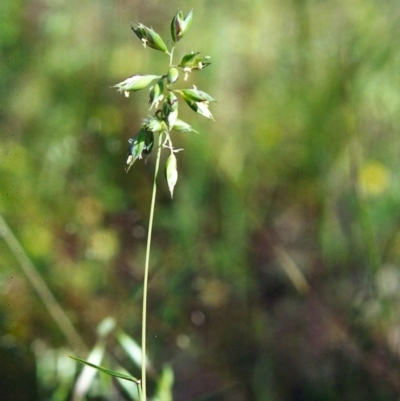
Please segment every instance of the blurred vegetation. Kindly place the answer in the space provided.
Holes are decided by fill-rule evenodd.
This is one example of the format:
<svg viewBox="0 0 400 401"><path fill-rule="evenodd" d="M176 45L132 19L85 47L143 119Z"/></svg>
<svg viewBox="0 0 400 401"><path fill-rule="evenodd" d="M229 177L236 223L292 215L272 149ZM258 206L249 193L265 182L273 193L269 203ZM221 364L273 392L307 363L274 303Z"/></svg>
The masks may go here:
<svg viewBox="0 0 400 401"><path fill-rule="evenodd" d="M181 49L209 52L213 64L194 78L198 86L220 101L213 108L215 124L188 112L181 117L202 133L176 135L184 151L178 155L180 178L171 202L166 184L160 179L149 293L149 349L155 366L171 365L175 375L174 400L250 400L263 401L296 400L394 400L400 397L400 143L399 139L400 101L399 9L397 1L355 0L350 2L329 0L175 1L1 0L0 8L0 213L89 349L96 343L96 326L111 315L128 334L139 341L142 280L146 230L154 160L135 165L128 175L123 170L128 139L134 135L147 112L145 91L126 99L109 87L136 73L163 72L164 55L144 50L129 28L137 19L168 37L170 20L178 8L194 9L194 21ZM22 400L67 399L54 396L63 385L61 376L40 374L45 356L73 346L36 293L19 262L4 240L0 242L0 398ZM5 226L0 231L5 240Z"/></svg>

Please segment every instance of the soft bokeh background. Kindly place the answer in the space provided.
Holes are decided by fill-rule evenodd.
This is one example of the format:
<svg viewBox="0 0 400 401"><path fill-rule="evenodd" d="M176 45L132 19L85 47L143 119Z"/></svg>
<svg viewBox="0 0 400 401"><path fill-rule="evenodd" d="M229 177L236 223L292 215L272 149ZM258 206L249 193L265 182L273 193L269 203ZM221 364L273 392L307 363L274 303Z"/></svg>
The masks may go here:
<svg viewBox="0 0 400 401"><path fill-rule="evenodd" d="M54 368L46 355L77 353L82 340L89 349L96 343L98 323L110 316L133 338L139 341L144 253L154 159L138 164L126 175L123 169L128 138L134 136L147 112L147 89L127 99L109 87L136 73L163 74L168 61L162 53L144 48L129 28L132 21L141 21L168 38L170 21L179 6L186 13L194 7L194 21L176 53L196 50L211 56L213 65L190 77L192 82L219 100L211 108L217 122L207 120L181 105L181 114L200 134L175 134L175 146L186 148L178 156L180 178L172 202L165 182L160 178L156 215L149 294L149 354L158 373L163 365L171 365L175 373L174 400L294 401L313 400L397 400L400 396L400 123L400 8L397 1L245 0L216 1L2 0L0 6L0 213L31 261L20 260L22 252L10 252L10 234L1 221L0 262L0 398L18 400L67 400L75 377L63 382L67 366ZM80 337L63 330L51 313L35 291L35 277L29 268L40 274ZM112 394L96 389L88 399L114 400L125 399L114 389ZM109 353L130 369L112 338L107 345Z"/></svg>

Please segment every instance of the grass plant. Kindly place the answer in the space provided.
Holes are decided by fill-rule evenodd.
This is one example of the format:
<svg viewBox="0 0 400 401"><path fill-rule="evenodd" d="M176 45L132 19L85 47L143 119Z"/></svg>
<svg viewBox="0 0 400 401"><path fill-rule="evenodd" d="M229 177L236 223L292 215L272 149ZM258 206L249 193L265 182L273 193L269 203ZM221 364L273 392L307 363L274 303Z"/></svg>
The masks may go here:
<svg viewBox="0 0 400 401"><path fill-rule="evenodd" d="M148 159L155 145L156 149L156 157L149 219L143 285L141 353L141 380L100 366L76 357L72 358L109 375L138 383L141 401L147 401L147 347L146 343L147 331L147 316L148 282L150 264L151 246L158 179L161 155L163 148L169 153L165 163L165 176L172 199L178 177L178 171L176 154L182 150L174 147L173 142L172 131L185 132L196 132L189 124L178 118L179 112L179 105L178 96L195 112L205 117L214 120L208 105L216 100L207 93L200 90L195 86L191 88L176 88L174 86L182 75L184 83L192 71L199 71L211 64L209 56L203 56L198 52L191 52L184 55L179 63L174 63L174 51L177 44L185 35L191 24L193 16L193 9L185 17L180 9L171 21L171 34L170 49L155 30L140 23L133 24L131 28L134 33L141 41L145 49L150 48L164 53L168 57L169 63L165 75L134 75L113 86L127 97L132 93L150 86L149 97L150 110L155 109L154 114L144 119L141 127L137 134L129 140L125 170L127 172L138 159Z"/></svg>

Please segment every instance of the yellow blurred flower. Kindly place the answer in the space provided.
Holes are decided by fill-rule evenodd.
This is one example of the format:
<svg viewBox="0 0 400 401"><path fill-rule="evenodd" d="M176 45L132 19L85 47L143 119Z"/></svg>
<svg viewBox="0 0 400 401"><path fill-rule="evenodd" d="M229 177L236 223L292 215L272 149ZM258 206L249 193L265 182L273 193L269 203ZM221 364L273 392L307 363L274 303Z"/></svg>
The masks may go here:
<svg viewBox="0 0 400 401"><path fill-rule="evenodd" d="M359 183L364 193L368 195L379 195L383 193L387 190L389 185L390 177L389 171L387 167L381 163L376 161L372 161L362 166L359 172Z"/></svg>

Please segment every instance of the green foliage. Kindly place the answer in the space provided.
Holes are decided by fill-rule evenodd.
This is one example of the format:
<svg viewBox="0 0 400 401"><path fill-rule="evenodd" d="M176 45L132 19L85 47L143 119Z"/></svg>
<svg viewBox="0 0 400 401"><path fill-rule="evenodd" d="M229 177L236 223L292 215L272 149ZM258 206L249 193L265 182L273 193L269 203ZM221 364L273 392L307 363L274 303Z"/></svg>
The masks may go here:
<svg viewBox="0 0 400 401"><path fill-rule="evenodd" d="M96 341L93 329L105 316L113 315L129 335L140 340L140 310L148 212L158 136L146 165L137 160L128 175L123 173L127 141L140 131L143 117L148 118L151 132L166 129L153 112L161 107L161 101L148 112L149 89L162 80L166 96L168 77L152 81L147 88L130 94L129 101L108 86L136 74L169 75L166 52L145 50L128 24L136 18L155 28L169 49L170 17L181 6L196 13L188 32L177 44L173 59L180 76L171 89L197 87L216 98L223 107L209 107L218 124L195 117L178 92L179 114L171 133L175 149L186 148L178 155L179 181L171 204L168 185L160 180L149 283L149 352L157 366L171 362L175 375L174 394L177 399L192 400L226 388L227 393L212 398L270 400L304 399L346 401L371 400L384 401L398 398L397 334L399 323L399 234L400 164L397 133L400 120L398 33L399 6L395 1L233 1L143 2L138 10L136 2L0 1L0 212L89 349ZM76 370L74 361L60 355L71 354L84 358L68 341L36 293L0 232L0 304L1 398L47 401L60 389L58 401L67 399ZM187 74L180 66L185 55L201 57L209 54L219 59L209 68ZM104 374L97 375L89 399L113 397ZM124 360L124 366L134 377L141 377L136 365ZM309 287L300 285L292 268L298 268ZM117 371L116 366L106 359L100 364ZM194 135L184 121L205 135ZM111 352L122 359L120 351L107 344ZM33 347L37 369L31 368ZM171 152L163 150L162 165ZM149 395L156 392L151 382ZM36 377L38 385L28 384Z"/></svg>
<svg viewBox="0 0 400 401"><path fill-rule="evenodd" d="M73 356L70 355L69 357L75 360L95 369L110 376L129 381L133 382L137 384L140 384L140 380L137 379L129 375L123 374L119 372L91 363L83 359Z"/></svg>
<svg viewBox="0 0 400 401"><path fill-rule="evenodd" d="M97 372L104 374L107 377L115 377L126 393L126 396L131 400L142 400L144 399L140 386L140 380L127 373L126 369L105 352L106 344L113 344L113 337L121 348L119 349L114 343L113 349L126 357L125 359L130 360L136 369L142 367L142 350L135 340L121 329L115 327L115 321L111 318L106 318L100 324L98 328L98 340L89 354L86 360L72 355L67 355L72 359L84 365L75 382L73 393L73 400L79 400L84 399L91 390L96 395L96 386ZM162 370L159 377L154 384L155 389L155 395L152 399L155 401L172 401L172 388L174 380L171 367L166 365ZM112 383L106 380L100 374L100 379L106 393L111 391ZM147 358L146 368L153 370L153 366L150 360ZM113 369L100 365L100 363L110 365L114 367ZM71 385L71 380L69 380L68 385ZM42 366L45 361L41 361Z"/></svg>

